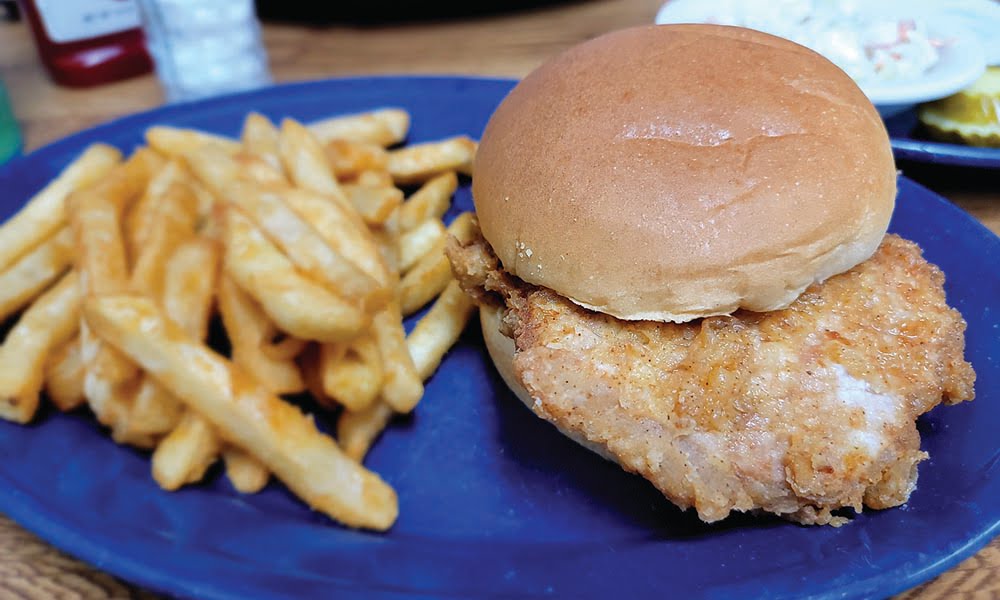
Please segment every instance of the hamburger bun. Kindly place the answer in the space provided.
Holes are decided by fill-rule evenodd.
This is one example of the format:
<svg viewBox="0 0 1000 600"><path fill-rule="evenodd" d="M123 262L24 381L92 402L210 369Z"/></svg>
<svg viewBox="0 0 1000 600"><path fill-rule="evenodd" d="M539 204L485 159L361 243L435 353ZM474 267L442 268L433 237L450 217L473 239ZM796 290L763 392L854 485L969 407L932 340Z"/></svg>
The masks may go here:
<svg viewBox="0 0 1000 600"><path fill-rule="evenodd" d="M532 284L548 287L582 306L628 320L684 321L746 309L763 312L786 307L808 286L849 269L873 255L887 228L896 192L895 170L887 133L874 107L846 74L822 56L793 42L751 30L713 25L664 25L631 28L595 38L550 60L518 84L496 110L483 135L476 158L473 196L482 232L508 272Z"/></svg>

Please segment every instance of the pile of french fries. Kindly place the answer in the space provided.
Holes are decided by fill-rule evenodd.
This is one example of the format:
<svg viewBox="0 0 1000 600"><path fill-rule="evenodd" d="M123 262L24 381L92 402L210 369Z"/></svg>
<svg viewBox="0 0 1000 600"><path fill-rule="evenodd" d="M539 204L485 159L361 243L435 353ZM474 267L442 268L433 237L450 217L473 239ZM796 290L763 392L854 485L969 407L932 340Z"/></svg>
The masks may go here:
<svg viewBox="0 0 1000 600"><path fill-rule="evenodd" d="M423 385L458 338L474 308L453 279L444 251L446 236L469 237L474 217L464 212L446 227L442 220L462 173L469 175L477 143L465 137L395 148L407 137L410 118L403 110L387 109L304 125L287 118L277 126L259 113L247 115L240 141L198 131L156 126L145 131L146 144L127 157L108 145L93 144L0 228L0 321L21 313L0 347L0 417L20 423L32 421L44 393L59 410L68 411L86 404L117 442L152 450L152 476L168 491L202 480L209 467L221 459L234 489L251 494L265 486L272 473L309 505L348 526L387 530L398 516L395 491L360 462L394 413L410 413L423 396ZM321 407L341 408L335 440L315 427L313 419L281 396L309 391ZM210 321L219 314L229 343L208 346ZM433 303L407 337L402 319ZM408 198L398 186L419 186Z"/></svg>

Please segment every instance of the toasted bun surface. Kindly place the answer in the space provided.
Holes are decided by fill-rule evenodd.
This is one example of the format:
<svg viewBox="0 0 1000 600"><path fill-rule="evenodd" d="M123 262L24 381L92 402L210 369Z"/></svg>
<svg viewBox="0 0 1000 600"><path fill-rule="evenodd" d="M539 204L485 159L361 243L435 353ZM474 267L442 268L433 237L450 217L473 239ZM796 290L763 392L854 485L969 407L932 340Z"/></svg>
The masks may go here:
<svg viewBox="0 0 1000 600"><path fill-rule="evenodd" d="M848 76L823 57L795 43L751 30L711 25L643 26L611 33L579 45L544 64L516 86L491 117L477 152L473 193L481 229L507 271L528 282L547 287L586 307L628 320L683 321L745 309L764 311L787 307L808 285L849 269L872 255L885 233L894 204L896 176L887 133L873 106Z"/></svg>

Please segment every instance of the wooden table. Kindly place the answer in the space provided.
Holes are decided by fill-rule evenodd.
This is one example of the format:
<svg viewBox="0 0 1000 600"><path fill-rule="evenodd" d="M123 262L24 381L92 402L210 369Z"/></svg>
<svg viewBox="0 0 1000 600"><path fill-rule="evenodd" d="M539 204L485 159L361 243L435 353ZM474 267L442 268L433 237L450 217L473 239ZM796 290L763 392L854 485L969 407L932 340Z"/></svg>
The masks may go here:
<svg viewBox="0 0 1000 600"><path fill-rule="evenodd" d="M521 77L557 51L609 30L652 21L660 0L616 0L563 4L550 8L446 22L431 22L384 27L342 27L314 28L268 24L263 29L273 75L280 82L362 73L450 73ZM162 94L153 75L88 90L75 90L53 86L39 64L25 23L0 24L0 74L9 91L29 151L60 137L111 118L162 104ZM152 596L66 556L0 516L0 597L140 597ZM994 231L1000 233L1000 193L996 173L956 176L952 171L903 164L904 172L917 178L974 215ZM1000 598L1000 539L982 551L931 582L902 595L906 598Z"/></svg>

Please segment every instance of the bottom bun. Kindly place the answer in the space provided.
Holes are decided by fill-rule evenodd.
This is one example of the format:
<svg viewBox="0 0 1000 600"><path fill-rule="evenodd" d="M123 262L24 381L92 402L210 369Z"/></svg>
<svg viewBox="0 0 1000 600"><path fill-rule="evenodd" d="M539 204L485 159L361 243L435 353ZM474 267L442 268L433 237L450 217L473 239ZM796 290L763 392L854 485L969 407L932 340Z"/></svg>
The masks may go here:
<svg viewBox="0 0 1000 600"><path fill-rule="evenodd" d="M516 349L513 340L500 333L500 309L488 306L481 306L479 311L484 340L489 354L498 372L505 383L524 404L538 416L543 416L544 408L540 399L534 399L529 392L520 382L514 372L513 359ZM570 432L556 425L557 429L564 435L586 448L613 462L618 462L610 452L606 445L591 442L576 433Z"/></svg>

